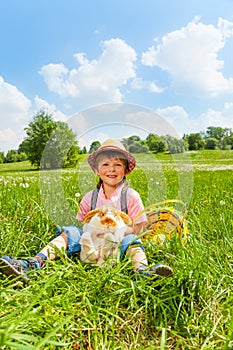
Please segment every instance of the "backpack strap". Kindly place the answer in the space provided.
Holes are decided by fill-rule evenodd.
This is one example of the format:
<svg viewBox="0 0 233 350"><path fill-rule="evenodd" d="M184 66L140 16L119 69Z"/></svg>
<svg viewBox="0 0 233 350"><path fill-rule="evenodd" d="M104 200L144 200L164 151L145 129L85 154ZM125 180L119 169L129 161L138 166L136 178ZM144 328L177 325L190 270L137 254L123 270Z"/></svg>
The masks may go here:
<svg viewBox="0 0 233 350"><path fill-rule="evenodd" d="M99 188L96 188L96 189L92 191L91 204L91 210L95 209L96 207L97 200L99 191Z"/></svg>
<svg viewBox="0 0 233 350"><path fill-rule="evenodd" d="M127 191L128 187L126 186L125 185L122 189L121 194L121 211L125 212L126 214L128 213L127 204ZM92 210L96 208L97 201L99 190L97 187L96 189L92 191L91 204L91 210Z"/></svg>
<svg viewBox="0 0 233 350"><path fill-rule="evenodd" d="M128 188L127 186L123 186L121 193L121 211L127 214L128 213L127 202L127 192Z"/></svg>

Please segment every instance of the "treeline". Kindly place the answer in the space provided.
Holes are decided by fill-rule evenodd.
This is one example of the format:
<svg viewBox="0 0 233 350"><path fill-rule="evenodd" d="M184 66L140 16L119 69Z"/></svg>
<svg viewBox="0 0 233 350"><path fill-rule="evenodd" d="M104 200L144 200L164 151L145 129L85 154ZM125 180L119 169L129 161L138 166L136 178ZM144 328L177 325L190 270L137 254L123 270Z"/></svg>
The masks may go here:
<svg viewBox="0 0 233 350"><path fill-rule="evenodd" d="M145 140L141 140L139 136L132 136L126 139L123 139L123 142L129 151L133 153L150 152L157 153L162 152L177 153L181 153L186 151L207 149L212 150L218 149L223 150L229 150L233 149L233 130L229 128L225 128L211 126L207 128L206 132L193 133L184 135L182 139L178 139L173 137L169 135L163 136L159 136L155 134L149 134Z"/></svg>
<svg viewBox="0 0 233 350"><path fill-rule="evenodd" d="M76 136L66 122L55 122L51 116L41 109L34 117L25 129L27 135L17 150L9 150L5 156L4 152L0 152L0 163L4 163L19 162L29 160L31 164L45 169L52 168L73 167L78 163L81 154L85 154L90 153L97 149L100 145L100 141L93 141L88 150L86 147L80 148L76 139ZM229 128L214 127L210 125L205 132L195 133L184 135L182 139L178 139L170 135L161 136L150 133L143 141L139 136L135 135L122 139L122 141L128 151L132 153L158 153L165 152L173 154L180 153L191 150L212 149L219 149L224 150L229 149L233 149L233 130Z"/></svg>
<svg viewBox="0 0 233 350"><path fill-rule="evenodd" d="M178 139L169 135L161 136L150 133L143 141L139 136L135 135L129 137L122 140L127 150L133 153L156 153L167 152L173 154L178 153L182 153L186 151L207 149L212 150L218 149L223 150L227 150L233 149L233 130L229 128L225 128L211 126L207 128L206 132L194 133L184 135L182 139ZM98 148L100 144L98 141L94 141L91 146L90 152Z"/></svg>

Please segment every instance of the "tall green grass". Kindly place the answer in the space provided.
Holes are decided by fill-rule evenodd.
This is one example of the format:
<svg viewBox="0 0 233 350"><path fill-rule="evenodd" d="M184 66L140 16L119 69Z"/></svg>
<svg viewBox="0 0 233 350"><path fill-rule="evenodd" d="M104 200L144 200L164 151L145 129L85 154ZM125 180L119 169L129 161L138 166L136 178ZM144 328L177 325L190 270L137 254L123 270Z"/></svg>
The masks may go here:
<svg viewBox="0 0 233 350"><path fill-rule="evenodd" d="M217 159L221 159L221 166L232 164L232 152L214 152L193 152L189 155L193 161L193 186L188 211L189 238L184 246L175 238L163 245L147 244L147 253L150 264L164 262L173 267L175 273L173 278L135 278L129 259L118 262L113 268L99 267L91 267L81 263L78 256L69 258L61 251L57 260L46 264L45 268L33 275L30 284L24 286L18 279L11 281L0 273L0 291L1 295L0 314L0 349L68 349L103 350L138 349L142 350L161 349L217 349L233 349L233 298L232 294L233 278L232 230L233 226L232 212L233 202L232 190L233 180L232 169L217 170ZM0 222L1 226L0 235L1 243L0 254L21 257L33 256L53 237L56 226L48 212L40 193L40 174L25 163L22 168L0 165ZM82 192L93 185L88 173L83 177L89 182L82 186L77 175L77 170L67 170L62 173L62 186L72 213L76 211ZM172 166L172 157L159 155L166 181L167 196L171 199L177 195L178 189L176 170ZM148 197L146 182L158 174L151 169L148 178L140 168L129 179L135 189L139 191L145 203ZM155 202L159 194L159 183L154 182L153 192ZM55 204L57 211L61 210L62 203L58 200ZM206 170L205 164L211 165L213 169Z"/></svg>

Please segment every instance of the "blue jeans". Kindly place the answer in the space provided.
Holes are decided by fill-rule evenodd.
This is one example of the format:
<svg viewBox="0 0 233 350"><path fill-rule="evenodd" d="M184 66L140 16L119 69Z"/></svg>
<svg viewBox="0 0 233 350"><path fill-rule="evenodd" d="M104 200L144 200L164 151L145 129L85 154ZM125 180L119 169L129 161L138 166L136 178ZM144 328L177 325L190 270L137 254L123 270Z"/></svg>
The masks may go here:
<svg viewBox="0 0 233 350"><path fill-rule="evenodd" d="M67 256L71 256L81 251L81 246L79 242L83 232L81 229L73 225L69 225L67 226L63 226L59 229L56 230L55 235L58 236L61 232L65 232L67 234L68 240L68 245ZM120 247L120 257L123 258L129 246L135 244L140 245L143 250L144 250L141 239L139 239L137 235L133 234L128 234L130 235L125 236L121 242Z"/></svg>

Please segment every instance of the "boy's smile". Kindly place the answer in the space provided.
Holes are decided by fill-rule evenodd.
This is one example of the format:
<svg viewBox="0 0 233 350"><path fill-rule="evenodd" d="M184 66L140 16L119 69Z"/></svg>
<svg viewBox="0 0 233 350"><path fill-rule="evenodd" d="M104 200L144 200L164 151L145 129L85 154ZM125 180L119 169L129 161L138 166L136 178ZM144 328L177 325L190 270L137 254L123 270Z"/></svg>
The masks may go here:
<svg viewBox="0 0 233 350"><path fill-rule="evenodd" d="M97 168L96 173L100 177L105 185L107 185L116 187L117 183L118 183L124 178L125 174L125 165L124 160L123 160L116 158L110 158L110 159L104 156L99 160L98 166L98 170Z"/></svg>

